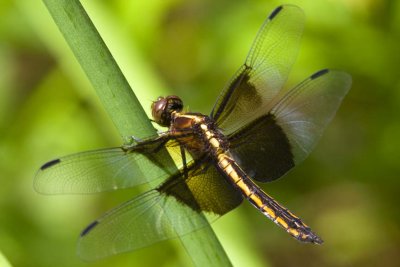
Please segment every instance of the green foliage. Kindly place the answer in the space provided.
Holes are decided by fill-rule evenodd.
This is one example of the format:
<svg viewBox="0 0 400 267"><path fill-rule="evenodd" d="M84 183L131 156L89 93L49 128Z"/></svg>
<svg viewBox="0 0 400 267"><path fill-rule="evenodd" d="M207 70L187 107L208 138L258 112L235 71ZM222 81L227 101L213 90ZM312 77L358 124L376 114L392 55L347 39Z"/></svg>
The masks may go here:
<svg viewBox="0 0 400 267"><path fill-rule="evenodd" d="M400 4L396 1L291 1L304 9L307 23L298 60L292 71L289 84L294 85L318 69L330 67L347 71L353 76L353 86L333 122L328 128L317 148L303 164L278 182L264 186L269 193L297 214L326 241L322 246L311 246L297 243L247 204L220 219L213 225L234 266L400 266L398 226L400 219L397 210L399 181L400 135L400 84L399 80ZM0 9L0 68L0 209L0 248L13 266L161 266L186 266L190 260L178 241L164 242L133 253L129 253L91 264L84 263L75 257L76 234L101 213L131 198L133 190L89 196L43 197L32 190L32 178L36 169L44 162L58 156L96 148L120 145L122 136L130 133L128 127L143 129L140 125L117 126L109 119L81 68L41 1L4 0ZM243 61L259 27L269 12L282 2L276 1L179 1L173 0L123 1L83 1L83 4L147 113L152 100L160 95L179 94L191 110L208 113L224 84ZM98 87L108 86L104 94L127 89L118 71L100 76L109 68L94 65ZM118 116L128 123L136 123L131 110ZM83 53L90 59L99 42L94 42L91 50ZM113 107L112 95L105 108ZM123 113L114 107L111 114ZM146 136L144 132L134 132L138 136ZM208 242L197 239L204 247ZM106 56L94 53L101 60ZM127 97L126 103L136 102ZM120 83L110 81L118 78Z"/></svg>

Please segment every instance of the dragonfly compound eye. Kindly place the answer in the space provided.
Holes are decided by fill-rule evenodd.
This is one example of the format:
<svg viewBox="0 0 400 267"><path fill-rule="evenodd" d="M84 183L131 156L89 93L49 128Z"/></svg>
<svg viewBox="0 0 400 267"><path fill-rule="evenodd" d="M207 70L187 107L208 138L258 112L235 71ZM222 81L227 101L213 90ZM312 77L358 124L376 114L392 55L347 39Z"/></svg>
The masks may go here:
<svg viewBox="0 0 400 267"><path fill-rule="evenodd" d="M171 114L174 112L181 112L183 108L183 103L182 101L179 97L171 95L173 96L161 97L159 97L152 105L152 115L155 122L162 126L169 127L171 123Z"/></svg>

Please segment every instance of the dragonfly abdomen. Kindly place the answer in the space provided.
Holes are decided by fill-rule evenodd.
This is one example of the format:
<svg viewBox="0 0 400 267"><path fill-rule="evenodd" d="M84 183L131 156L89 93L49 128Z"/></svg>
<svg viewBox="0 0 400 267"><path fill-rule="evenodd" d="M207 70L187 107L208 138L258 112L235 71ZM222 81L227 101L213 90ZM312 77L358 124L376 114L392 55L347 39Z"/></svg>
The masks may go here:
<svg viewBox="0 0 400 267"><path fill-rule="evenodd" d="M305 224L296 216L288 210L282 206L255 184L230 156L225 153L220 153L218 156L218 165L223 171L225 175L243 194L249 201L267 217L275 223L286 230L291 235L299 241L319 244L323 243L322 239L312 232L310 228Z"/></svg>

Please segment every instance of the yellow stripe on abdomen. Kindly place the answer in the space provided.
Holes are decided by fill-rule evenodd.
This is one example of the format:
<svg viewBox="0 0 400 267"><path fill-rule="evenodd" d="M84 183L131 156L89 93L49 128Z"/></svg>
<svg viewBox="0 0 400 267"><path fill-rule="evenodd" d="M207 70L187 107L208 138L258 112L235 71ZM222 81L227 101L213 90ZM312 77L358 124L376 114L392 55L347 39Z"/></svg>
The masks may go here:
<svg viewBox="0 0 400 267"><path fill-rule="evenodd" d="M245 173L230 156L224 153L220 153L217 157L219 167L224 171L225 175L242 193L254 206L275 223L286 230L287 232L298 240L304 242L310 242L320 244L323 242L319 237L312 232L310 228L306 225L295 215L283 207L271 197L259 188Z"/></svg>

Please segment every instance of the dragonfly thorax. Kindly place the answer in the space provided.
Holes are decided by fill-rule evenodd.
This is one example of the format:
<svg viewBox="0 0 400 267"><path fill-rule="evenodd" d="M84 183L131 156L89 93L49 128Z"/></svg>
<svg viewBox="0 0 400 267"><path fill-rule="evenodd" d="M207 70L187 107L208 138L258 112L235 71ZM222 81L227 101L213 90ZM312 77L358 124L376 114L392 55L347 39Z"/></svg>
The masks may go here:
<svg viewBox="0 0 400 267"><path fill-rule="evenodd" d="M182 113L176 112L172 114L171 124L168 132L173 136L194 155L199 156L205 153L212 153L216 158L218 153L227 153L229 148L229 143L225 135L218 128L213 120L208 116L198 113Z"/></svg>

